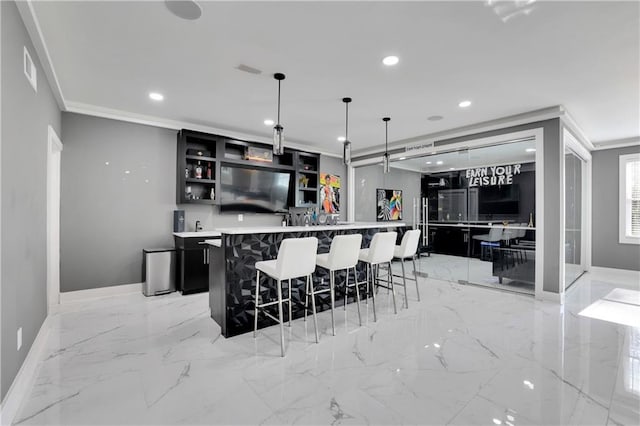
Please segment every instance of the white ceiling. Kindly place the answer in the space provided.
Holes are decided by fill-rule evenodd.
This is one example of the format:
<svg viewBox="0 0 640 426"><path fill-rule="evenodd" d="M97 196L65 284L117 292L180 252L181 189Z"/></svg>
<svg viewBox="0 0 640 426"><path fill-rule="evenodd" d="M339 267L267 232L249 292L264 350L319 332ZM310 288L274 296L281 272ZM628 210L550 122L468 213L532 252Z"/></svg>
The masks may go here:
<svg viewBox="0 0 640 426"><path fill-rule="evenodd" d="M595 142L640 136L640 40L640 6L638 2L534 2L526 7L527 12L506 19L498 7L513 7L514 2L397 2L202 2L202 18L193 22L172 15L162 2L72 2L46 1L33 4L65 101L266 136L272 131L262 123L265 118L275 118L277 85L271 74L281 71L287 75L282 87L282 117L286 138L338 153L342 145L335 139L344 132L344 95L355 98L350 107L350 137L356 150L384 143L383 116L390 115L389 139L395 141L556 105L564 105L589 138ZM401 62L391 69L381 64L382 56L397 54ZM157 90L165 95L164 103L154 103L146 94ZM236 69L241 63L264 71L259 76ZM465 110L458 107L458 102L469 98L474 104ZM440 122L427 121L432 114L445 116Z"/></svg>

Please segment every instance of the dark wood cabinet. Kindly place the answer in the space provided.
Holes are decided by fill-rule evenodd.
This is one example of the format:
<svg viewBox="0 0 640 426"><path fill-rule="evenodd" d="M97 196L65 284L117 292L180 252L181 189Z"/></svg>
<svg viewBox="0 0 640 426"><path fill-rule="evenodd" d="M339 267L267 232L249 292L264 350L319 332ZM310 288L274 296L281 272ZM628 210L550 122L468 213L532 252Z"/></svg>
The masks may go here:
<svg viewBox="0 0 640 426"><path fill-rule="evenodd" d="M195 237L187 238L175 237L175 241L178 263L176 282L177 289L184 294L186 294L208 291L209 257L208 245L203 241L212 237Z"/></svg>
<svg viewBox="0 0 640 426"><path fill-rule="evenodd" d="M295 190L295 207L300 207L315 208L319 206L319 189L320 185L319 154L300 152L296 152L295 161L295 166L296 170L295 177L295 182L292 183Z"/></svg>

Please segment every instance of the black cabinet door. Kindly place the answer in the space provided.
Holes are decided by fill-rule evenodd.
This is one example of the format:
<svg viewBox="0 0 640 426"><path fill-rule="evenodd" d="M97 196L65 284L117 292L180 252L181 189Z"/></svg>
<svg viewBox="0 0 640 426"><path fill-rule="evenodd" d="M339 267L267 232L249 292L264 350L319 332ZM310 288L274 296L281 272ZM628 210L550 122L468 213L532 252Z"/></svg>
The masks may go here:
<svg viewBox="0 0 640 426"><path fill-rule="evenodd" d="M183 258L182 287L183 294L207 291L209 286L208 279L208 256L207 249L203 248L197 249L186 249L182 251Z"/></svg>

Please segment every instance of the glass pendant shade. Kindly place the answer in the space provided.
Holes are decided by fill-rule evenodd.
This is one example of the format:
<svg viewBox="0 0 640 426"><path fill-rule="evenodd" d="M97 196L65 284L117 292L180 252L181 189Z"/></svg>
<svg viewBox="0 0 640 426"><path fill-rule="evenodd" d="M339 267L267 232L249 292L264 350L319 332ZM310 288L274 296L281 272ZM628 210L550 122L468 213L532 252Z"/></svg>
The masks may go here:
<svg viewBox="0 0 640 426"><path fill-rule="evenodd" d="M347 140L346 140L343 145L343 161L345 165L349 165L351 162L351 142Z"/></svg>
<svg viewBox="0 0 640 426"><path fill-rule="evenodd" d="M349 120L348 107L350 102L352 102L352 98L346 97L341 100L345 103L345 140L343 146L343 163L348 166L351 162L351 143L348 137Z"/></svg>
<svg viewBox="0 0 640 426"><path fill-rule="evenodd" d="M385 151L383 157L383 173L386 174L390 172L390 156L388 152L388 124L390 120L390 117L385 117L382 119L385 124Z"/></svg>
<svg viewBox="0 0 640 426"><path fill-rule="evenodd" d="M284 152L284 138L283 127L277 123L273 130L273 151L274 155L282 155Z"/></svg>
<svg viewBox="0 0 640 426"><path fill-rule="evenodd" d="M278 81L278 87L277 110L277 120L276 124L273 129L273 155L280 155L284 154L284 140L283 127L280 123L281 82L285 79L285 75L281 73L274 74L274 79Z"/></svg>

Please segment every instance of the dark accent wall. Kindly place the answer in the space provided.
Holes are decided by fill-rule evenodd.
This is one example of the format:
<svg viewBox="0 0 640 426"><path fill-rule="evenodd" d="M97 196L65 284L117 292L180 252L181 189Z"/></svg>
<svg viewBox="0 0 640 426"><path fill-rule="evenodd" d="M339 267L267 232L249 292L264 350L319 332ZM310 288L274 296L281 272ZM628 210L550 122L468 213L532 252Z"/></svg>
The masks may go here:
<svg viewBox="0 0 640 426"><path fill-rule="evenodd" d="M220 214L218 206L202 205L175 205L176 175L177 131L72 113L63 113L63 135L61 209L61 291L65 292L141 282L142 248L173 247L172 213L177 208L185 210L187 231L195 231L195 222L199 219L205 229L233 226L280 226L282 215L243 213L243 221L239 222L237 214ZM342 200L344 217L346 210L346 172L339 158L320 156L320 170L343 176Z"/></svg>
<svg viewBox="0 0 640 426"><path fill-rule="evenodd" d="M640 145L629 147L605 150L592 152L592 265L594 266L635 270L640 270L640 245L619 243L619 159L620 155L636 153L640 152Z"/></svg>
<svg viewBox="0 0 640 426"><path fill-rule="evenodd" d="M46 296L46 170L48 130L49 124L60 135L60 112L16 5L13 1L1 1L0 5L1 25L1 122L1 229L1 329L1 398L4 398L34 341L47 315ZM26 46L37 69L38 82L36 94L23 73L23 50ZM17 330L20 326L23 331L23 345L17 352Z"/></svg>

